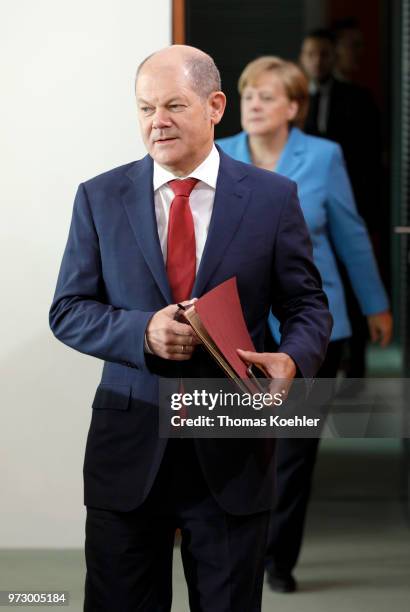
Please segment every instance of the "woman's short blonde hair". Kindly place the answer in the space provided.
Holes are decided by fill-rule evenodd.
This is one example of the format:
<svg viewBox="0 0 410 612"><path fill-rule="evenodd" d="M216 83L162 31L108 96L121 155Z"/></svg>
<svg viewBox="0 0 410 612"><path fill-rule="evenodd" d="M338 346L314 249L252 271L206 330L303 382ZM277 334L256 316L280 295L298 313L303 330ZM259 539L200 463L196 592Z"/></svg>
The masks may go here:
<svg viewBox="0 0 410 612"><path fill-rule="evenodd" d="M284 60L275 56L263 56L251 62L246 66L241 75L238 82L238 88L240 96L248 85L253 86L261 75L266 72L271 72L278 76L283 84L287 95L290 100L298 103L298 111L291 123L302 128L304 124L308 110L309 100L308 82L302 70L293 62Z"/></svg>

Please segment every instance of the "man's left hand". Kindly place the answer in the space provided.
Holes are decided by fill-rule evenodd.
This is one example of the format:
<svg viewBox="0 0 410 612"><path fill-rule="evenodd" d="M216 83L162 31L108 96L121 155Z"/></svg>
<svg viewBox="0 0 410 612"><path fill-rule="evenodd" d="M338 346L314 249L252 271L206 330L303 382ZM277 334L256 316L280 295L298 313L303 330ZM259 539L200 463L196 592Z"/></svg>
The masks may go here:
<svg viewBox="0 0 410 612"><path fill-rule="evenodd" d="M253 364L262 368L269 379L273 379L270 385L270 392L272 396L276 393L285 391L286 396L288 393L293 379L295 378L297 370L295 363L291 357L285 353L259 353L237 349L239 355L244 362L248 364Z"/></svg>

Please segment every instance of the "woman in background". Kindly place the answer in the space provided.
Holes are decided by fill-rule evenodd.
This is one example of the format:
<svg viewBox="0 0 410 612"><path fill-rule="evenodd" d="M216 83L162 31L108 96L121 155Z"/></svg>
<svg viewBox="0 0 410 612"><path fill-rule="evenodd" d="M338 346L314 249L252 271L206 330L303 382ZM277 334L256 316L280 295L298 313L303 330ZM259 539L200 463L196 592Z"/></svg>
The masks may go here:
<svg viewBox="0 0 410 612"><path fill-rule="evenodd" d="M300 202L312 239L314 260L322 276L323 288L329 300L329 308L335 321L326 358L317 376L323 378L335 378L341 359L344 340L350 336L351 331L346 309L343 287L336 262L335 252L344 265L363 313L367 318L371 339L385 346L390 342L392 331L392 319L387 296L381 281L365 224L358 214L339 145L328 140L306 135L301 131L308 107L308 86L305 76L296 64L274 57L260 57L246 66L239 80L239 90L241 97L241 119L243 131L236 135L217 141L222 150L234 158L286 176L297 183ZM305 518L319 442L318 438L300 439L278 439L277 460L277 502L271 517L266 564L271 589L281 592L293 592L297 586L292 573L298 558L302 541ZM280 347L280 323L271 313L269 325L274 342Z"/></svg>

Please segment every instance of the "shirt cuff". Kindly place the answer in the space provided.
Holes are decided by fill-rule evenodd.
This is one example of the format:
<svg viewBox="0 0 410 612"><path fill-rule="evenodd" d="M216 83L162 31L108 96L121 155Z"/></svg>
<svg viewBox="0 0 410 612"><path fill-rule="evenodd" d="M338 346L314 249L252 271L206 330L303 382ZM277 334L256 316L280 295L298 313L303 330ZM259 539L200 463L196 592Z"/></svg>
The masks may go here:
<svg viewBox="0 0 410 612"><path fill-rule="evenodd" d="M144 353L151 354L153 354L153 352L150 348L147 340L146 333L144 336Z"/></svg>

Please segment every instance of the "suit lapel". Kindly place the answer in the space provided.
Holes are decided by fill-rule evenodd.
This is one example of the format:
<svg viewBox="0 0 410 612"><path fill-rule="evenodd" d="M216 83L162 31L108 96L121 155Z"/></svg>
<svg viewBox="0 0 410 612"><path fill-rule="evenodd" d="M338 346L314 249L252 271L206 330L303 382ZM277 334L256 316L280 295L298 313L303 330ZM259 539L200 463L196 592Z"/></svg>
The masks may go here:
<svg viewBox="0 0 410 612"><path fill-rule="evenodd" d="M212 276L223 257L240 224L250 197L250 190L240 183L247 173L245 164L239 166L219 149L220 159L220 165L217 182L213 209L208 234L200 264L192 292L192 296L199 297L204 291ZM153 276L167 303L172 303L172 297L159 240L155 212L152 177L153 169L151 156L147 156L137 163L126 173L131 180L129 189L123 194L123 204L136 239Z"/></svg>
<svg viewBox="0 0 410 612"><path fill-rule="evenodd" d="M238 165L218 148L220 157L220 164L216 188L214 204L207 239L192 292L192 297L199 297L204 291L212 276L222 259L240 224L250 197L250 190L240 183L247 174L245 164Z"/></svg>
<svg viewBox="0 0 410 612"><path fill-rule="evenodd" d="M293 127L290 132L288 139L276 166L275 172L290 178L293 178L295 174L304 161L305 145L302 132L297 128Z"/></svg>
<svg viewBox="0 0 410 612"><path fill-rule="evenodd" d="M171 291L167 277L159 240L155 212L153 188L153 168L152 159L148 155L133 166L127 173L131 181L129 189L123 194L123 203L134 234L149 268L163 296L167 303L172 303Z"/></svg>

